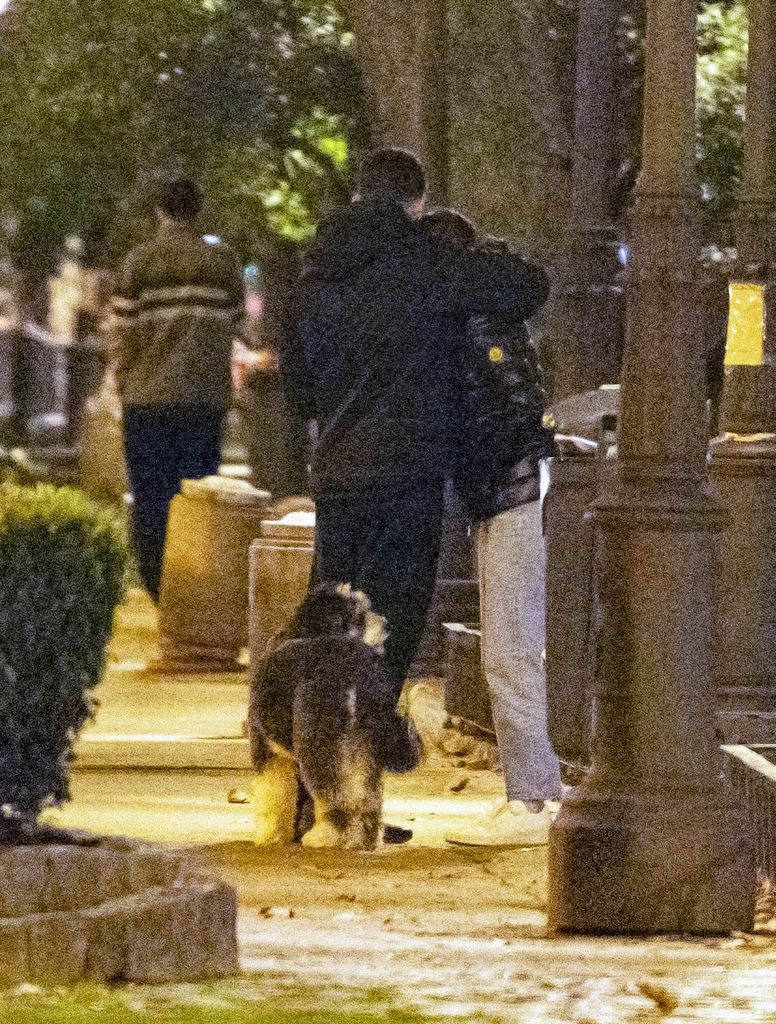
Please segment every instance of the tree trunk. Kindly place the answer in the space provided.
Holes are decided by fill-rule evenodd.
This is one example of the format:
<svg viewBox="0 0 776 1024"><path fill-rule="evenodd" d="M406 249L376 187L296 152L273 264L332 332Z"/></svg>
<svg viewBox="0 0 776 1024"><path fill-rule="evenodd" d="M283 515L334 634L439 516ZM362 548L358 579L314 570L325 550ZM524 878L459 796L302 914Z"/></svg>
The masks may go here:
<svg viewBox="0 0 776 1024"><path fill-rule="evenodd" d="M410 5L404 0L345 0L349 18L357 38L358 50L374 127L375 142L379 145L401 146L415 152L423 162L429 176L431 198L437 202L446 202L448 189L448 152L446 54L446 0L420 0Z"/></svg>

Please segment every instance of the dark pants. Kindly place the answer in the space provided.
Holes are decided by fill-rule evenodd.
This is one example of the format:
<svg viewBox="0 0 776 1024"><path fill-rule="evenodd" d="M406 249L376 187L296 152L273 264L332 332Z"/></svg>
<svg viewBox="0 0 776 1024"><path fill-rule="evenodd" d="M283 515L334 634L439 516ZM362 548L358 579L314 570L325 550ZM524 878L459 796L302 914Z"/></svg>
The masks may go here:
<svg viewBox="0 0 776 1024"><path fill-rule="evenodd" d="M199 478L217 473L220 461L223 413L203 407L170 406L156 407L127 406L124 410L124 444L129 482L134 502L131 520L132 541L144 585L156 602L159 596L166 531L170 502L179 491L182 480Z"/></svg>
<svg viewBox="0 0 776 1024"><path fill-rule="evenodd" d="M316 501L316 547L314 581L348 582L369 596L375 610L387 618L389 636L386 646L386 664L397 701L422 636L435 585L442 525L443 493L441 488L419 494L323 499Z"/></svg>

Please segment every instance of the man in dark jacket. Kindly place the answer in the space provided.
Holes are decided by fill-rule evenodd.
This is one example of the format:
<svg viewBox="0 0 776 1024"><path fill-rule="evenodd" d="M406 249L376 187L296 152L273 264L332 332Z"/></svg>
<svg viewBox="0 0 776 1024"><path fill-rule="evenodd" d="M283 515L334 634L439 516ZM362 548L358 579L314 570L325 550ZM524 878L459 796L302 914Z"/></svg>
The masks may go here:
<svg viewBox="0 0 776 1024"><path fill-rule="evenodd" d="M523 319L513 314L485 313L470 317L465 326L465 342L458 349L461 426L454 480L477 531L483 669L488 685L506 789L506 800L480 826L448 834L447 841L467 845L544 845L548 841L552 802L562 794L559 764L547 734L546 684L542 653L544 644L545 576L541 505L540 466L552 450L553 436L542 424L545 400L540 366ZM431 235L463 248L502 249L504 244L492 241L478 242L474 226L455 211L438 211L423 221Z"/></svg>
<svg viewBox="0 0 776 1024"><path fill-rule="evenodd" d="M365 592L388 622L387 665L397 699L419 643L434 588L441 529L443 486L451 471L456 411L453 382L453 319L485 312L530 316L547 298L547 279L542 269L510 254L458 251L434 241L416 222L423 210L426 187L425 174L415 157L403 150L387 149L373 153L362 166L359 193L354 202L321 225L302 271L281 364L288 395L303 415L317 422L318 439L312 465L312 489L317 508L316 575L320 579L348 582Z"/></svg>

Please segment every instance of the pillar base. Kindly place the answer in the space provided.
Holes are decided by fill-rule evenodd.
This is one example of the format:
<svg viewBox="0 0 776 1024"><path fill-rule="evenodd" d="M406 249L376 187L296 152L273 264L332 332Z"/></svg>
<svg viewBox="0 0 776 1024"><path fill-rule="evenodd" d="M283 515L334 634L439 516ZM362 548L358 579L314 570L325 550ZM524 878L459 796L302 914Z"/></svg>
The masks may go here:
<svg viewBox="0 0 776 1024"><path fill-rule="evenodd" d="M718 733L725 744L757 745L771 745L776 744L776 712L763 711L756 709L733 709L720 711L717 716Z"/></svg>
<svg viewBox="0 0 776 1024"><path fill-rule="evenodd" d="M593 934L724 934L734 930L750 931L753 926L757 871L742 809L734 807L728 790L677 790L648 794L607 791L587 784L565 801L550 834L550 873L549 922L551 930Z"/></svg>
<svg viewBox="0 0 776 1024"><path fill-rule="evenodd" d="M158 655L148 665L146 671L151 674L183 674L240 673L245 671L245 666L239 662L239 652L223 648L190 643L166 636L160 635L158 645Z"/></svg>

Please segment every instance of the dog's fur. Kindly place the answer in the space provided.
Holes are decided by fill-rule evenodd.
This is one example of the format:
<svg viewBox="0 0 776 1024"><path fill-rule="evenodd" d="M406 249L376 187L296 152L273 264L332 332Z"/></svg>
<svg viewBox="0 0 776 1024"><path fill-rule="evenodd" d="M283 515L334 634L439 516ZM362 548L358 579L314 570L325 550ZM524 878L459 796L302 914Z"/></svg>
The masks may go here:
<svg viewBox="0 0 776 1024"><path fill-rule="evenodd" d="M398 714L382 662L385 620L373 612L368 598L348 585L325 583L314 588L299 608L288 628L278 635L251 674L250 710L248 719L252 761L258 773L253 792L256 817L255 843L262 845L293 842L298 813L299 779L313 800L314 822L302 835L302 844L370 850L378 844L382 830L382 772L404 773L417 766L422 748L413 724Z"/></svg>

